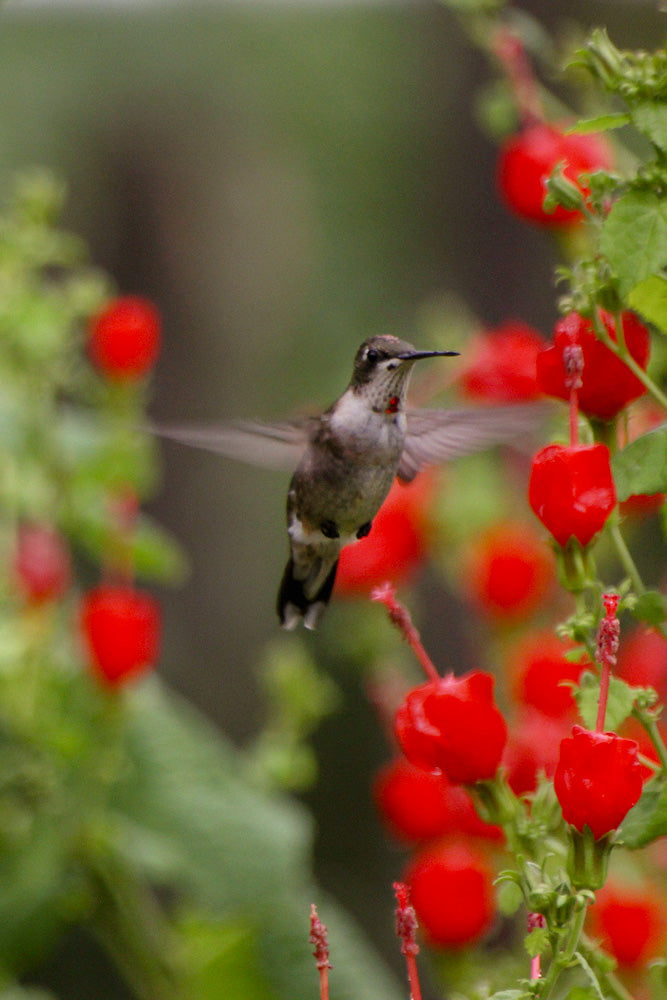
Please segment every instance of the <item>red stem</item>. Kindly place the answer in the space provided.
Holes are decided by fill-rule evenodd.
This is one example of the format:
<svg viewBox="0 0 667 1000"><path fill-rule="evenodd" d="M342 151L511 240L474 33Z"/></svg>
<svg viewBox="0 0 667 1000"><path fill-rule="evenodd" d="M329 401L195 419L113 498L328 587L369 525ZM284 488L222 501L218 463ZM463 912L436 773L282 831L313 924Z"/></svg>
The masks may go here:
<svg viewBox="0 0 667 1000"><path fill-rule="evenodd" d="M401 632L413 650L429 679L433 681L438 681L442 679L421 642L419 634L412 621L409 613L403 604L396 599L395 588L387 582L380 586L375 588L371 592L371 600L381 603L386 607L391 621Z"/></svg>
<svg viewBox="0 0 667 1000"><path fill-rule="evenodd" d="M608 664L603 663L601 666L600 687L600 691L596 724L596 731L601 733L605 731L605 721L609 690L610 678L610 668Z"/></svg>
<svg viewBox="0 0 667 1000"><path fill-rule="evenodd" d="M596 725L596 731L604 732L605 721L610 682L611 670L616 663L616 657L619 641L620 624L616 615L619 599L618 595L608 593L603 595L603 602L605 606L605 617L601 620L598 632L596 652L596 661L600 667L600 692Z"/></svg>
<svg viewBox="0 0 667 1000"><path fill-rule="evenodd" d="M574 388L570 390L569 409L570 445L575 448L579 443L579 420L578 391Z"/></svg>
<svg viewBox="0 0 667 1000"><path fill-rule="evenodd" d="M541 956L538 954L531 959L530 968L530 979L535 980L541 978Z"/></svg>
<svg viewBox="0 0 667 1000"><path fill-rule="evenodd" d="M583 359L583 353L580 345L574 342L565 346L563 350L563 364L565 372L565 385L569 392L569 408L570 442L571 447L577 447L579 443L579 432L578 419L579 411L578 392L582 385Z"/></svg>
<svg viewBox="0 0 667 1000"><path fill-rule="evenodd" d="M411 1000L421 1000L421 992L416 961L416 956L420 950L416 940L417 920L415 912L409 901L409 889L406 883L395 882L394 889L398 905L395 912L396 918L396 933L401 938L402 944L401 950L406 959L407 972L411 995Z"/></svg>
<svg viewBox="0 0 667 1000"><path fill-rule="evenodd" d="M319 972L320 982L320 1000L329 1000L328 971L331 967L329 961L329 950L326 926L320 921L315 904L312 904L310 914L310 934L309 941L315 947L313 952Z"/></svg>
<svg viewBox="0 0 667 1000"><path fill-rule="evenodd" d="M411 996L411 1000L421 1000L421 992L415 955L411 954L406 954L406 963Z"/></svg>
<svg viewBox="0 0 667 1000"><path fill-rule="evenodd" d="M521 38L507 27L502 27L495 35L493 49L495 55L501 64L507 78L523 128L544 120L544 114L540 98L536 79L531 63L526 54Z"/></svg>

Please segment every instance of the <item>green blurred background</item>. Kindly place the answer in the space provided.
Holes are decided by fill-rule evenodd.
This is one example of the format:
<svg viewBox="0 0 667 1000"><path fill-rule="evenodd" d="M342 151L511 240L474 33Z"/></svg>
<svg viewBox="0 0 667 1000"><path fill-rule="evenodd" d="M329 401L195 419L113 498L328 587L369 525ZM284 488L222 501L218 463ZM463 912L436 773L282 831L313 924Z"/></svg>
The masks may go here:
<svg viewBox="0 0 667 1000"><path fill-rule="evenodd" d="M374 332L394 332L427 348L435 334L446 342L447 305L452 295L485 324L519 316L547 334L556 315L551 237L512 219L496 198L493 177L495 147L475 121L475 94L491 73L449 10L437 3L235 3L72 6L7 4L0 33L0 164L4 173L33 163L53 167L69 185L65 223L90 242L93 259L113 275L121 291L143 293L156 300L164 315L165 341L153 388L151 416L161 422L281 415L302 407L327 405L344 387L356 345ZM253 669L264 643L278 632L273 599L286 554L283 510L287 477L165 444L163 488L151 508L190 554L191 574L180 588L161 592L167 622L160 673L242 745L263 720ZM377 905L390 906L385 875L398 866L373 818L367 790L372 770L387 752L353 666L331 648L349 621L346 607L333 606L323 636L307 640L333 672L344 693L344 705L316 736L321 758L321 783L306 797L317 819L317 872L322 882L362 918L380 945L389 941L392 924L376 927ZM665 22L656 4L562 1L521 4L549 25L607 25L616 44L654 46L662 37ZM431 633L474 652L474 644L452 612ZM430 578L422 583L425 603L445 607Z"/></svg>

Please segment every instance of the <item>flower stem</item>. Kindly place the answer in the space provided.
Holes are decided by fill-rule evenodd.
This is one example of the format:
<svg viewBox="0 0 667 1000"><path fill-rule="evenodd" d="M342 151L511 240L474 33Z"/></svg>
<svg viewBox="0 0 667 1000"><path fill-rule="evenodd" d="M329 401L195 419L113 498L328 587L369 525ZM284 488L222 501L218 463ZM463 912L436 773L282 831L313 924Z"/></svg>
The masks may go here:
<svg viewBox="0 0 667 1000"><path fill-rule="evenodd" d="M542 982L538 993L540 1000L548 1000L562 972L570 965L577 950L582 933L586 912L586 905L582 901L574 912L563 950L554 956L548 971Z"/></svg>
<svg viewBox="0 0 667 1000"><path fill-rule="evenodd" d="M396 917L396 928L397 936L401 938L402 944L401 950L406 959L406 964L411 995L411 1000L421 1000L421 992L416 961L416 956L420 950L416 942L417 921L414 909L409 902L409 890L407 884L396 882L394 888L397 900Z"/></svg>
<svg viewBox="0 0 667 1000"><path fill-rule="evenodd" d="M616 657L618 648L620 625L616 615L619 599L618 595L608 593L602 596L606 614L600 623L597 640L596 651L596 660L600 667L600 690L596 728L597 732L604 732L606 712L609 690L611 670L616 664Z"/></svg>
<svg viewBox="0 0 667 1000"><path fill-rule="evenodd" d="M621 332L620 344L613 340L610 336L596 313L593 314L593 321L596 337L610 349L615 355L621 359L662 407L667 410L667 397L642 367L637 363L628 350ZM617 317L616 322L617 332L621 329L621 325Z"/></svg>
<svg viewBox="0 0 667 1000"><path fill-rule="evenodd" d="M403 604L396 599L395 588L388 582L381 586L374 588L371 593L371 600L381 603L387 608L391 622L400 630L412 649L423 668L429 680L438 681L441 677L421 642L419 633L412 622L410 614Z"/></svg>
<svg viewBox="0 0 667 1000"><path fill-rule="evenodd" d="M616 551L622 565L636 592L640 594L645 592L645 587L633 558L625 542L618 523L612 523L609 530Z"/></svg>
<svg viewBox="0 0 667 1000"><path fill-rule="evenodd" d="M610 535L620 561L627 575L631 582L637 596L646 593L646 588L640 575L633 558L626 544L618 523L612 523L609 528ZM667 640L667 630L663 622L658 622L653 627Z"/></svg>
<svg viewBox="0 0 667 1000"><path fill-rule="evenodd" d="M655 716L650 712L635 709L635 714L647 732L654 748L658 756L663 771L667 773L667 749L661 735Z"/></svg>
<svg viewBox="0 0 667 1000"><path fill-rule="evenodd" d="M310 914L310 934L309 941L314 947L313 953L319 973L320 983L320 1000L329 1000L328 972L331 967L329 960L329 951L326 927L319 918L315 904L312 904Z"/></svg>

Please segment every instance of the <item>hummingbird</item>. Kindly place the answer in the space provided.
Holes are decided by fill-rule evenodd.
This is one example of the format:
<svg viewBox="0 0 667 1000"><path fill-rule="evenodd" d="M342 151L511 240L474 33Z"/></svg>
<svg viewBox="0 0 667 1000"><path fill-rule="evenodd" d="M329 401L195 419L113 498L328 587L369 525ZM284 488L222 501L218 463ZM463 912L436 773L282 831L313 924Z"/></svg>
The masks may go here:
<svg viewBox="0 0 667 1000"><path fill-rule="evenodd" d="M526 433L535 424L535 407L530 405L453 409L405 409L407 387L416 361L429 358L458 356L456 351L417 350L413 345L392 335L376 335L363 342L355 354L351 380L342 395L320 415L276 422L241 421L220 427L156 427L158 435L249 462L275 468L295 468L288 488L286 509L289 556L278 592L277 611L281 626L291 631L301 620L307 629L315 629L330 600L341 550L371 533L373 521L397 476L404 484L412 481L422 467L510 440Z"/></svg>

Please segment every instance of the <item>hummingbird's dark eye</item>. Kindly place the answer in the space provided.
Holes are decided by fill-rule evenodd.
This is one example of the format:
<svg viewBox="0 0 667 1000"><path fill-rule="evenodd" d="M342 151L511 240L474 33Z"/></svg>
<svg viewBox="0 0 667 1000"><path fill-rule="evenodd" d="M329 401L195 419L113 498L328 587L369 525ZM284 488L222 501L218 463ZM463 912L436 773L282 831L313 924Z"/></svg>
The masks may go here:
<svg viewBox="0 0 667 1000"><path fill-rule="evenodd" d="M378 362L380 355L378 351L372 348L369 348L366 353L366 360L372 363Z"/></svg>

